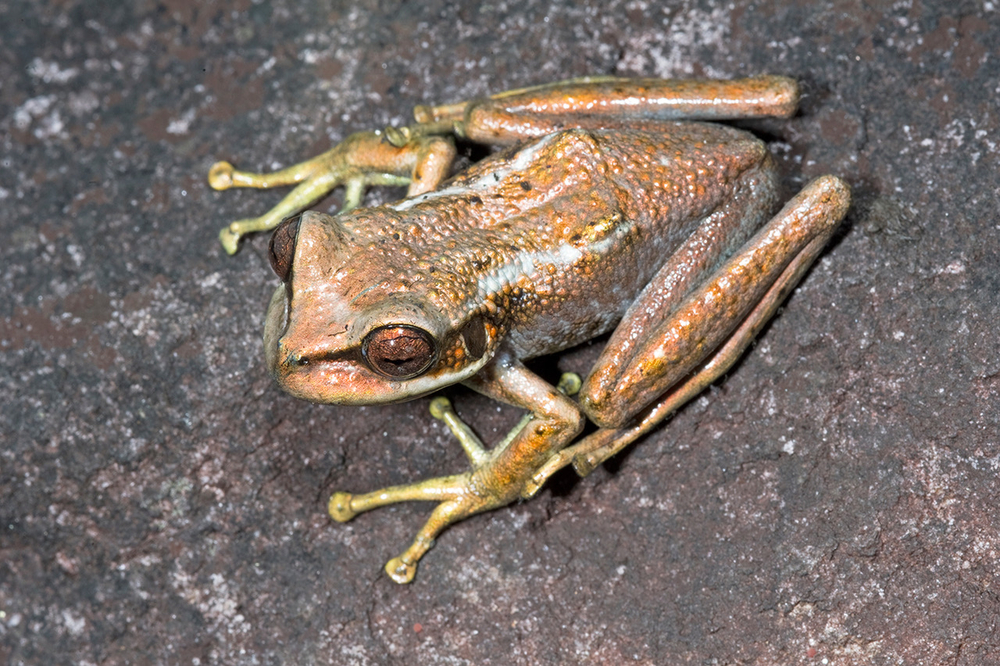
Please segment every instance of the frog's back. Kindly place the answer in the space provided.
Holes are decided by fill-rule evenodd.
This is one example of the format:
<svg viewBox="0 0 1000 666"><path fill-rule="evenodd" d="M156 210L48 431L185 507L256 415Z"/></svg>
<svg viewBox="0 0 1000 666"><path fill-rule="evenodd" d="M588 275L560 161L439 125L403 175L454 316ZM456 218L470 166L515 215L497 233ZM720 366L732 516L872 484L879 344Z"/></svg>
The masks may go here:
<svg viewBox="0 0 1000 666"><path fill-rule="evenodd" d="M476 163L437 190L396 204L391 208L420 216L430 212L438 225L444 223L443 236L461 235L463 229L511 228L517 225L525 226L544 215L548 223L532 226L536 236L558 242L582 233L592 224L590 211L614 204L629 221L658 230L688 219L702 217L729 197L740 176L750 169L773 169L766 146L751 134L725 125L691 122L651 122L637 128L597 130L573 129L550 134L515 149L505 150Z"/></svg>
<svg viewBox="0 0 1000 666"><path fill-rule="evenodd" d="M693 122L658 122L636 129L564 130L491 156L475 164L434 191L405 200L389 207L396 219L380 218L383 225L406 228L409 242L425 247L429 255L487 244L501 254L562 249L568 244L584 252L597 242L596 251L605 251L612 235L623 241L657 238L650 250L667 253L688 235L690 223L706 216L732 197L733 190L743 185L746 171L759 171L765 189L774 185L774 166L766 147L753 135L727 126ZM387 236L388 231L374 231L369 220L369 232Z"/></svg>
<svg viewBox="0 0 1000 666"><path fill-rule="evenodd" d="M374 211L352 227L359 232L398 241L392 245L401 265L395 273L406 276L408 290L425 285L440 309L460 314L485 302L498 311L517 313L509 325L510 339L524 357L547 353L576 344L611 329L644 285L700 221L730 199L747 171L760 171L765 181L773 181L773 165L763 144L749 133L712 123L654 123L656 129L564 130L486 158L434 191ZM503 302L519 298L515 308Z"/></svg>

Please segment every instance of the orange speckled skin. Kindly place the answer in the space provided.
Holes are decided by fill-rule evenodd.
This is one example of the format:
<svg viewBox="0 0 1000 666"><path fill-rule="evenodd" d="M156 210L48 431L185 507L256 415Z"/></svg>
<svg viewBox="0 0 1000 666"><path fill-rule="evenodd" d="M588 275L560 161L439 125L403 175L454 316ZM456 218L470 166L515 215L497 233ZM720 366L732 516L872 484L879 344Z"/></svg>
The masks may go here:
<svg viewBox="0 0 1000 666"><path fill-rule="evenodd" d="M643 130L566 130L480 161L432 194L417 197L404 211L390 204L333 217L312 212L302 219L291 281L290 325L283 338L286 349L300 357L332 357L358 345L375 320L389 324L381 310L402 293L408 307L416 309L446 342L439 363L427 376L448 378L474 360L464 353L460 338L446 336L477 316L491 327L489 355L503 342L515 358L528 358L564 349L611 330L644 286L701 221L723 205L743 204L742 214L718 231L719 240L693 259L709 264L732 252L763 221L777 202L773 163L761 142L747 133L717 124L662 122L659 133ZM279 380L292 392L316 401L369 403L400 400L399 390L377 377L364 392L355 367L348 382L315 364L277 367ZM346 335L329 337L325 313L332 308L347 310ZM473 185L484 180L495 180L487 189Z"/></svg>
<svg viewBox="0 0 1000 666"><path fill-rule="evenodd" d="M218 188L299 183L297 189L264 217L234 222L219 235L228 251L235 251L240 234L272 227L342 183L348 207L358 204L365 185L409 182L408 198L396 203L332 216L309 211L283 221L270 248L272 264L284 283L272 296L265 329L265 354L274 377L290 393L319 402L366 404L412 399L460 382L495 399L524 408L531 416L490 450L441 403L431 411L449 425L473 462L469 472L358 495L340 492L330 497L329 512L338 521L399 500L431 500L439 503L409 548L385 567L397 582L411 581L420 558L447 524L535 493L555 471L571 463L582 475L653 427L733 365L825 245L850 204L849 187L832 175L816 179L772 218L778 201L774 162L762 142L746 132L699 120L792 114L799 96L794 81L777 76L724 82L594 78L507 92L483 100L415 109L416 126L354 135L324 155L271 175L240 173L224 162L213 167L209 181ZM575 401L523 367L522 360L572 346L615 329ZM442 183L455 152L451 136L508 147ZM588 418L600 429L570 447Z"/></svg>

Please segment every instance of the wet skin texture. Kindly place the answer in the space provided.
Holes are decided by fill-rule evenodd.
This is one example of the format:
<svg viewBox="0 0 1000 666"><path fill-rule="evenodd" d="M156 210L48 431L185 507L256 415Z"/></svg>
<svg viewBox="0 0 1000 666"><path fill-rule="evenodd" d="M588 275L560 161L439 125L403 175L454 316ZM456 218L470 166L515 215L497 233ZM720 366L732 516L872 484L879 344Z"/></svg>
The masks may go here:
<svg viewBox="0 0 1000 666"><path fill-rule="evenodd" d="M234 222L219 235L227 250L234 253L243 234L276 227L269 249L272 265L283 283L272 296L265 331L265 354L273 376L291 394L321 403L370 404L409 400L459 382L529 414L504 440L488 450L440 397L432 402L432 414L448 423L471 460L469 472L358 495L336 492L328 503L331 517L342 522L363 511L399 501L431 500L439 503L409 548L385 567L398 583L413 580L417 563L447 524L534 494L554 472L571 463L582 476L656 425L726 371L746 348L825 245L850 204L850 188L833 175L815 179L779 211L775 166L763 143L748 133L702 120L791 115L798 99L795 82L778 76L731 81L677 81L601 78L581 79L500 94L486 99L415 110L416 124L406 128L355 134L322 156L273 174L250 174L218 162L209 173L212 187L299 185L282 203L262 217ZM611 339L586 379L566 375L557 388L523 367L524 359L561 350L611 330ZM453 136L507 147L443 183L455 153ZM391 205L356 210L365 186L407 182L408 198ZM349 212L334 216L303 210L341 184ZM600 429L573 443L588 418Z"/></svg>

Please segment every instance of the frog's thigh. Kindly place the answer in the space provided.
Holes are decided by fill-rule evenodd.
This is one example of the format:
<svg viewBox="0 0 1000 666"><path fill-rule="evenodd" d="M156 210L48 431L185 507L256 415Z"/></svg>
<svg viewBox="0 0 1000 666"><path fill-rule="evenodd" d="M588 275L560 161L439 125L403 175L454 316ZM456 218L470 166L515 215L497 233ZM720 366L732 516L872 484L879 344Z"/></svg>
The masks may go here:
<svg viewBox="0 0 1000 666"><path fill-rule="evenodd" d="M621 339L629 342L626 355L619 349L604 350L594 373L586 380L580 395L580 405L593 421L604 428L620 428L692 372L736 331L772 288L789 265L816 238L827 238L846 213L850 200L850 189L841 179L825 175L811 182L733 256L674 308L660 310L662 319L645 321L642 329L617 331L612 340ZM633 312L643 312L643 303L638 303ZM606 363L609 357L623 362ZM630 323L624 320L618 329ZM645 292L641 299L651 298Z"/></svg>
<svg viewBox="0 0 1000 666"><path fill-rule="evenodd" d="M555 471L571 462L580 476L585 476L606 460L646 433L698 394L732 367L811 265L827 243L835 227L831 227L829 231L815 236L792 261L739 327L711 356L690 375L659 398L629 426L621 429L601 429L561 452L559 458L553 457L539 473L536 480L539 485Z"/></svg>
<svg viewBox="0 0 1000 666"><path fill-rule="evenodd" d="M642 343L687 297L703 286L713 273L761 227L768 221L778 200L776 175L768 163L744 172L732 189L732 196L714 212L700 220L681 245L676 248L625 313L589 374L586 385L592 387L617 385L625 369L638 363L644 351Z"/></svg>

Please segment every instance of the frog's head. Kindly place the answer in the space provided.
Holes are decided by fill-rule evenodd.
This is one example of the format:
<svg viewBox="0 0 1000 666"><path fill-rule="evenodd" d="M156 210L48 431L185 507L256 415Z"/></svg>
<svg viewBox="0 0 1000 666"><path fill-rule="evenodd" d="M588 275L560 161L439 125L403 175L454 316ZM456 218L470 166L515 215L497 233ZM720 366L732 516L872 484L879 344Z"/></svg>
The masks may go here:
<svg viewBox="0 0 1000 666"><path fill-rule="evenodd" d="M272 374L288 393L316 402L351 404L389 403L415 398L471 377L488 362L496 347L496 328L484 315L474 311L449 316L429 298L434 286L426 277L409 274L408 262L370 242L359 243L337 218L309 210L284 221L273 233L269 248L270 263L283 283L273 294L267 313L264 335L266 360Z"/></svg>

